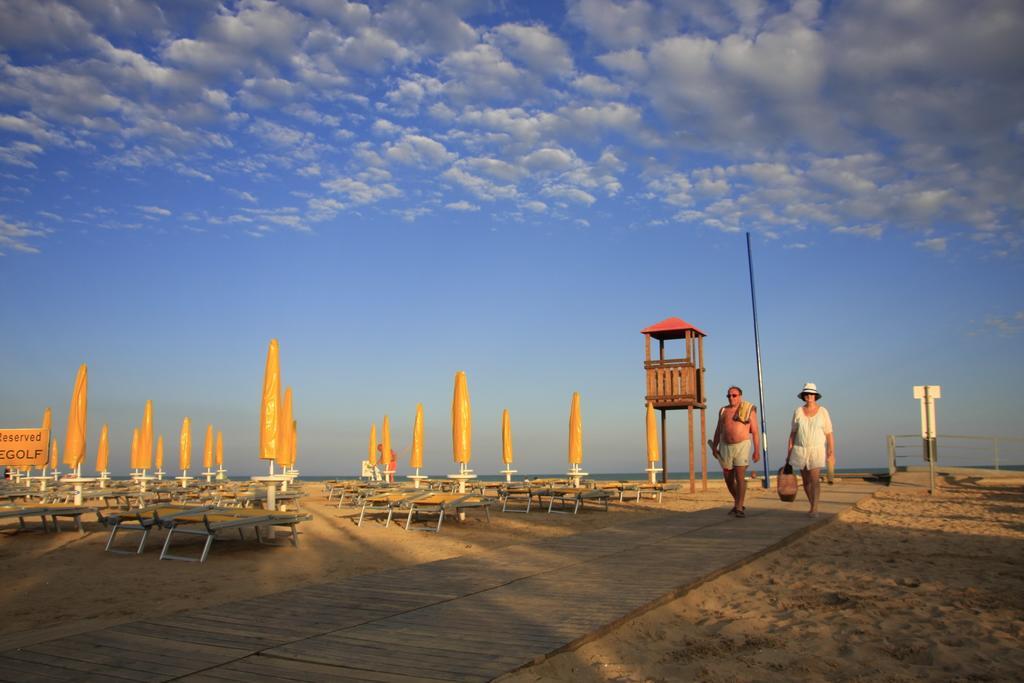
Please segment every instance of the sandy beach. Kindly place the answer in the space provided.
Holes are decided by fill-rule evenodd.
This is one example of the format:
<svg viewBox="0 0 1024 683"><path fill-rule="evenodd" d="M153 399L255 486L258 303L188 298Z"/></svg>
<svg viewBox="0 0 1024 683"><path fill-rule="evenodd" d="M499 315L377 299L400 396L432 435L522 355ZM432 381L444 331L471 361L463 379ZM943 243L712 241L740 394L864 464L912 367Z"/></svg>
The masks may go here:
<svg viewBox="0 0 1024 683"><path fill-rule="evenodd" d="M626 624L600 639L500 679L505 683L536 681L763 681L767 680L846 681L1018 681L1024 662L1024 574L1019 570L1024 551L1024 479L958 479L945 481L936 497L889 488L787 547L764 556Z"/></svg>
<svg viewBox="0 0 1024 683"><path fill-rule="evenodd" d="M1018 566L1024 545L1024 479L958 479L945 481L938 496L930 498L919 490L886 489L786 547L763 556L625 624L583 646L503 677L502 681L841 680L1015 680L1024 660L1024 580ZM158 561L158 540L152 539L143 557L103 553L106 533L95 524L87 524L87 534L6 531L0 541L0 566L8 580L5 614L0 633L11 647L171 613L444 558L481 553L527 539L556 538L637 518L727 506L727 495L720 482L711 482L708 493L671 493L664 502L614 503L610 512L588 511L580 515L492 515L491 525L474 516L461 523L447 522L441 534L411 533L373 521L357 529L353 509L327 506L319 484L308 483L303 507L314 519L303 525L299 547L259 547L253 542L218 541L206 565ZM769 493L750 487L750 506Z"/></svg>

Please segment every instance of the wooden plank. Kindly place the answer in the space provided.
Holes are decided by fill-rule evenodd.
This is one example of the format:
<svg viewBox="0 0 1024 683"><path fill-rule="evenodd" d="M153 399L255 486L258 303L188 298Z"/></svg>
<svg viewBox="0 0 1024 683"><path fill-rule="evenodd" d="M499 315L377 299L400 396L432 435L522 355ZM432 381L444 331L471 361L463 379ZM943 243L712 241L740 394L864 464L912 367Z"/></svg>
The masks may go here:
<svg viewBox="0 0 1024 683"><path fill-rule="evenodd" d="M52 681L70 681L75 680L69 670L45 664L39 664L28 661L22 661L12 656L8 653L4 653L3 665L0 669L0 679L6 683L48 683Z"/></svg>
<svg viewBox="0 0 1024 683"><path fill-rule="evenodd" d="M498 633L480 634L478 630L470 631L462 631L449 628L438 629L414 628L409 627L389 629L386 624L377 629L364 628L348 630L340 634L328 634L324 636L333 640L335 636L343 636L344 642L355 641L378 644L385 643L405 649L413 650L420 649L428 651L428 656L447 657L449 652L460 656L482 656L487 658L496 657L495 652L502 652L504 645L524 645L537 646L544 642L548 644L555 639L543 641L534 639L518 641L512 638L502 639ZM385 641L381 641L385 637L389 638Z"/></svg>
<svg viewBox="0 0 1024 683"><path fill-rule="evenodd" d="M68 680L73 680L82 674L90 674L110 679L134 681L157 681L164 680L168 677L146 672L106 665L102 663L83 661L52 654L47 655L22 650L4 654L5 663L11 660L18 660L22 662L49 667L55 667L66 670L68 675Z"/></svg>
<svg viewBox="0 0 1024 683"><path fill-rule="evenodd" d="M474 668L461 666L456 662L423 661L411 658L399 648L386 649L382 646L367 646L359 642L329 643L323 642L327 637L316 639L272 649L267 653L273 656L325 664L332 664L413 676L418 675L430 677L464 681L475 680L487 680L476 673Z"/></svg>
<svg viewBox="0 0 1024 683"><path fill-rule="evenodd" d="M239 674L241 678L231 680L251 681L258 680L332 682L336 681L341 683L373 681L379 683L411 683L415 681L444 679L426 679L421 675L411 677L402 675L336 666L265 656L251 656L212 671L218 673L228 671Z"/></svg>
<svg viewBox="0 0 1024 683"><path fill-rule="evenodd" d="M216 665L246 655L246 651L205 646L196 646L192 644L118 632L111 629L105 629L101 631L78 634L73 638L84 644L94 644L118 650L132 652L138 657L156 657L173 662L181 658L185 658L196 666Z"/></svg>
<svg viewBox="0 0 1024 683"><path fill-rule="evenodd" d="M130 651L84 642L82 643L63 643L57 652L42 645L38 645L22 648L22 653L32 653L45 659L35 661L48 662L54 656L88 662L103 664L127 669L175 676L191 672L195 667L195 660L180 658L176 660L144 652Z"/></svg>
<svg viewBox="0 0 1024 683"><path fill-rule="evenodd" d="M170 641L199 645L210 645L241 650L246 654L255 652L265 647L271 647L282 642L271 637L243 636L236 636L189 628L169 626L156 622L132 622L131 627L137 632Z"/></svg>

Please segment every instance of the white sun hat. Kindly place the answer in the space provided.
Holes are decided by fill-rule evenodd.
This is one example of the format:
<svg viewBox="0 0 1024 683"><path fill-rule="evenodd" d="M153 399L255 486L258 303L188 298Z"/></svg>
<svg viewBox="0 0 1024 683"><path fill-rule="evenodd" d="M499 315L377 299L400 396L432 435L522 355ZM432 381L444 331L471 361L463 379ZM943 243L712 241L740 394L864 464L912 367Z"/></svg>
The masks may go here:
<svg viewBox="0 0 1024 683"><path fill-rule="evenodd" d="M813 394L820 400L822 396L818 391L815 383L807 382L799 393L797 397L804 401L804 394Z"/></svg>

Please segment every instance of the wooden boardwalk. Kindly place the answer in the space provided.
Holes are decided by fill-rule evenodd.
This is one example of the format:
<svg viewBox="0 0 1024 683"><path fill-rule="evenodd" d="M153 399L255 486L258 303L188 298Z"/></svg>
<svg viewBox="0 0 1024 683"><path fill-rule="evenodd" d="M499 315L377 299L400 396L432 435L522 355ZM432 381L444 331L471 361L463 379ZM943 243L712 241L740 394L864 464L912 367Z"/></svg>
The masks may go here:
<svg viewBox="0 0 1024 683"><path fill-rule="evenodd" d="M826 487L822 516L813 521L804 512L805 502L758 501L742 521L725 515L726 508L642 519L569 537L503 547L478 556L450 559L328 583L65 637L0 653L0 681L247 681L253 679L279 681L486 681L560 651L576 647L630 618L682 594L701 583L788 542L875 491L878 487L859 482Z"/></svg>

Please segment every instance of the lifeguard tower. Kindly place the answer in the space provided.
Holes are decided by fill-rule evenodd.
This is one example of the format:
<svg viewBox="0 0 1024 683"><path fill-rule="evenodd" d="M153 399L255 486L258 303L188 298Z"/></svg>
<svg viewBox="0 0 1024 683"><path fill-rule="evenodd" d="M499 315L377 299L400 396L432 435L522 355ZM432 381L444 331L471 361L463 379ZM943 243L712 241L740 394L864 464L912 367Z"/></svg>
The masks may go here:
<svg viewBox="0 0 1024 683"><path fill-rule="evenodd" d="M646 402L651 402L654 409L660 411L661 433L662 483L668 481L666 413L671 410L686 410L688 421L689 468L690 492L695 492L695 469L694 410L700 410L700 439L702 490L707 490L706 400L703 344L704 332L680 318L671 317L641 330L645 339ZM666 357L666 341L681 340L684 348L682 357ZM652 338L658 341L658 359L652 359Z"/></svg>

